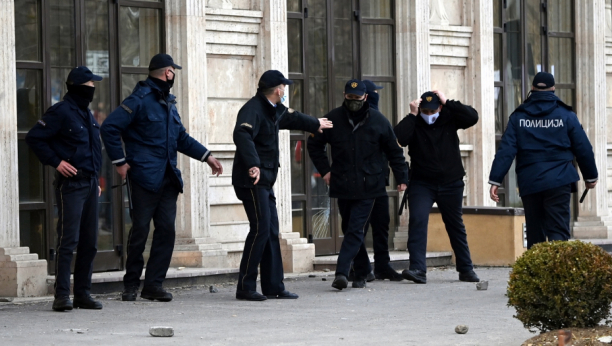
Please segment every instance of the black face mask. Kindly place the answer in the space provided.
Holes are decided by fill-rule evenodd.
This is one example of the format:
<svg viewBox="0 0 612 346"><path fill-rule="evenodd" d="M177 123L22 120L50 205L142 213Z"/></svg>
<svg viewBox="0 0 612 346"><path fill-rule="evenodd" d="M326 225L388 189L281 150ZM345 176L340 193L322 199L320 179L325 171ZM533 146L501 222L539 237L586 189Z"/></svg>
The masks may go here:
<svg viewBox="0 0 612 346"><path fill-rule="evenodd" d="M172 88L176 79L176 74L172 71L170 69L170 71L173 75L173 79L169 80L168 78L166 81L168 84L170 88Z"/></svg>
<svg viewBox="0 0 612 346"><path fill-rule="evenodd" d="M356 112L360 110L363 107L365 100L353 100L345 99L344 102L345 105L348 110L352 112Z"/></svg>
<svg viewBox="0 0 612 346"><path fill-rule="evenodd" d="M91 86L83 85L67 85L68 93L77 103L81 108L87 108L89 104L93 101L94 94L96 88Z"/></svg>

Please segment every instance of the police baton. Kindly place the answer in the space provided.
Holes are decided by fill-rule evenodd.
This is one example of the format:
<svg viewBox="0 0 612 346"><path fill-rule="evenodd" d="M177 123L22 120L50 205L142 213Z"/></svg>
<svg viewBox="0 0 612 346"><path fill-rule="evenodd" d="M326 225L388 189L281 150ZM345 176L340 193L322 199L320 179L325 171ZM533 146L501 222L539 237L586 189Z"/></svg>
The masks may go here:
<svg viewBox="0 0 612 346"><path fill-rule="evenodd" d="M579 199L579 203L583 203L584 200L589 190L590 189L586 188L581 196L580 201Z"/></svg>
<svg viewBox="0 0 612 346"><path fill-rule="evenodd" d="M133 208L131 192L132 193L131 185L130 181L129 174L126 173L126 186L128 201L129 208L129 212L130 218L132 218L132 214Z"/></svg>
<svg viewBox="0 0 612 346"><path fill-rule="evenodd" d="M400 215L401 216L403 212L403 209L408 209L408 190L407 188L404 192L404 194L400 205L398 215Z"/></svg>

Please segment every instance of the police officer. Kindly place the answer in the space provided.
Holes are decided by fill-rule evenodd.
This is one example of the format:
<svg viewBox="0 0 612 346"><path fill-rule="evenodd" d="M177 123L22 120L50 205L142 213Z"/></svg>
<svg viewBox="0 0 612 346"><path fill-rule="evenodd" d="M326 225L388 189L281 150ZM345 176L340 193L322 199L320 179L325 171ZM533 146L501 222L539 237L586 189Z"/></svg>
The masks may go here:
<svg viewBox="0 0 612 346"><path fill-rule="evenodd" d="M525 211L528 248L540 242L559 240L568 240L570 236L570 199L572 187L580 178L572 162L575 157L583 176L587 189L594 188L599 177L592 147L583 129L571 107L562 102L554 93L555 83L553 75L545 72L540 72L533 78L531 94L511 115L492 166L489 178L491 199L499 203L498 188L515 158L518 184Z"/></svg>
<svg viewBox="0 0 612 346"><path fill-rule="evenodd" d="M101 133L109 156L121 177L129 180L131 189L132 215L133 225L128 237L126 271L122 296L122 301L132 301L136 299L144 263L143 254L152 218L155 227L141 298L166 302L172 300L172 294L164 290L162 286L171 260L175 238L176 203L178 194L183 192L183 183L180 171L177 167L177 151L211 166L213 174L222 174L222 166L205 147L188 134L182 123L176 107L176 97L169 93L176 79L176 70L181 69L168 54L157 54L150 61L148 78L138 83L129 97L124 100L120 106L109 115L102 126ZM121 143L121 139L125 144L125 155Z"/></svg>
<svg viewBox="0 0 612 346"><path fill-rule="evenodd" d="M90 296L93 261L97 251L98 221L98 198L100 194L98 175L101 165L101 144L99 136L100 127L88 107L93 98L95 90L94 82L101 81L102 77L95 75L86 67L82 66L71 69L66 82L68 92L61 101L50 107L25 138L27 143L43 164L52 166L56 169L54 185L58 214L55 277L55 297L52 308L56 311L72 310L73 307L87 309L102 309L102 304ZM74 272L74 302L69 299L70 285L71 263L75 247L77 251Z"/></svg>
<svg viewBox="0 0 612 346"><path fill-rule="evenodd" d="M260 78L256 95L247 102L239 111L233 134L233 138L236 148L232 174L232 182L237 197L242 201L250 223L250 230L247 236L241 261L236 296L239 300L262 301L269 298L278 299L297 299L298 295L285 290L283 280L284 276L279 241L279 226L273 186L276 180L279 164L279 129L291 129L315 132L333 126L326 118L318 119L285 107L282 102L286 101L285 86L294 83L277 70L268 70ZM261 273L261 294L256 291L256 282L259 265Z"/></svg>
<svg viewBox="0 0 612 346"><path fill-rule="evenodd" d="M372 228L372 234L374 253L375 268L373 278L371 273L367 276L366 281L373 281L374 279L383 280L387 279L391 281L402 281L403 277L389 266L390 261L388 243L390 218L389 209L389 197L386 195L377 197L370 218L370 224ZM371 109L379 111L379 105L380 95L377 91L385 87L380 86L369 80L363 80L367 92L367 97L366 101ZM389 185L389 170L388 161L383 152L382 159L382 163L385 174L386 187Z"/></svg>
<svg viewBox="0 0 612 346"><path fill-rule="evenodd" d="M403 146L408 146L411 159L411 179L408 191L409 212L408 249L410 256L410 267L402 272L403 278L422 284L426 283L426 262L427 228L431 207L436 202L441 213L457 262L456 266L460 281L478 282L479 278L474 271L467 241L467 236L462 217L462 210L464 183L463 178L465 173L461 159L457 130L466 129L476 124L478 120L478 114L476 110L455 100L448 100L441 91L427 91L421 98L410 103L410 114L394 127L399 143Z"/></svg>
<svg viewBox="0 0 612 346"><path fill-rule="evenodd" d="M342 228L344 237L337 263L337 267L332 287L340 290L348 286L347 276L353 260L355 275L352 288L366 288L366 278L370 270L369 260L364 242L370 216L376 207L377 197L387 196L386 187L384 153L390 162L395 177L398 183L397 190L404 191L408 182L408 175L402 148L398 144L389 121L379 112L371 108L367 103L366 87L362 81L354 79L348 81L345 86L343 105L329 112L326 117L334 123L333 129L326 129L321 133L309 138L307 146L311 159L325 181L330 187L330 198L338 198L339 209L342 219ZM331 146L332 165L330 165L326 152L327 143ZM388 228L388 205L386 222Z"/></svg>

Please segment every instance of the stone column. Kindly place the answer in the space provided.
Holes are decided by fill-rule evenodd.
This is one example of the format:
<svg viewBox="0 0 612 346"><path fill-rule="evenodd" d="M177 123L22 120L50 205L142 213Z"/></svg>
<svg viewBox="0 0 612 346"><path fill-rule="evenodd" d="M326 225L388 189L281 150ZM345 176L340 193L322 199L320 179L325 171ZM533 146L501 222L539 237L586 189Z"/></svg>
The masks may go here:
<svg viewBox="0 0 612 346"><path fill-rule="evenodd" d="M489 198L489 189L488 178L495 153L495 133L494 76L493 72L494 68L493 6L490 0L473 0L471 24L473 28L472 38L468 62L468 69L466 74L467 84L473 87L467 92L471 97L473 107L479 111L479 123L469 130L470 142L474 144L474 149L471 155L471 167L465 167L471 182L471 188L468 192L470 199L470 205L496 206L494 202Z"/></svg>
<svg viewBox="0 0 612 346"><path fill-rule="evenodd" d="M283 259L283 265L285 272L301 272L312 271L315 252L314 244L308 243L306 238L301 238L301 234L292 231L291 185L290 136L289 131L283 129L279 136L280 162L279 174L274 189L276 195L279 221L281 250ZM281 71L284 75L288 77L288 55L287 32L286 0L270 0L263 3L264 20L262 22L259 74L257 78L266 70L273 69ZM289 95L289 86L285 92Z"/></svg>
<svg viewBox="0 0 612 346"><path fill-rule="evenodd" d="M207 131L211 131L208 123L207 108L207 85L205 0L166 0L166 50L183 69L177 73L177 82L172 91L177 97L177 106L183 123L190 135L205 145L207 144ZM179 168L181 169L184 182L184 193L179 196L176 225L177 236L171 266L208 267L227 267L227 251L223 250L220 243L209 236L209 221L210 205L208 199L209 184L211 171L206 163L200 162L183 155L179 155Z"/></svg>
<svg viewBox="0 0 612 346"><path fill-rule="evenodd" d="M574 238L610 238L612 234L612 220L608 214L607 191L607 182L606 95L605 32L606 23L605 16L605 0L588 0L575 7L576 29L575 39L576 47L576 113L593 146L599 175L598 183L595 189L590 191L583 203L578 205L578 218L574 225ZM579 183L579 194L585 189L582 179Z"/></svg>
<svg viewBox="0 0 612 346"><path fill-rule="evenodd" d="M429 44L429 1L396 1L396 30L397 98L398 112L400 120L410 112L409 103L417 98L424 92L430 89L431 82ZM394 248L404 250L407 246L407 238L408 214L405 210L400 219L400 225L394 236ZM405 150L405 155L408 160L407 150Z"/></svg>
<svg viewBox="0 0 612 346"><path fill-rule="evenodd" d="M3 163L0 169L0 182L3 195L0 199L0 296L17 297L42 296L47 293L46 277L47 273L47 261L38 259L38 254L31 254L28 247L20 247L19 211L17 136L16 74L14 0L0 0L0 43L2 54L0 54L0 89L2 93L1 97L4 111L0 117L0 159Z"/></svg>

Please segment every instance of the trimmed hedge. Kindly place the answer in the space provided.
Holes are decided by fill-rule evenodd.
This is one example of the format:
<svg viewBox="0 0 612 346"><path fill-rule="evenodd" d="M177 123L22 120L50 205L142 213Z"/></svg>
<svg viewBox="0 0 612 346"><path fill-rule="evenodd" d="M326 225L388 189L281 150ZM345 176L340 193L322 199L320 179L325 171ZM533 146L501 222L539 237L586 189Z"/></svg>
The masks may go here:
<svg viewBox="0 0 612 346"><path fill-rule="evenodd" d="M606 324L612 323L610 307L612 300L612 257L601 248L592 244L579 241L557 241L537 244L523 254L512 267L507 291L508 305L515 308L517 313L514 317L520 320L526 328L533 332L536 330L545 331L574 327L581 328L597 326L604 319Z"/></svg>

